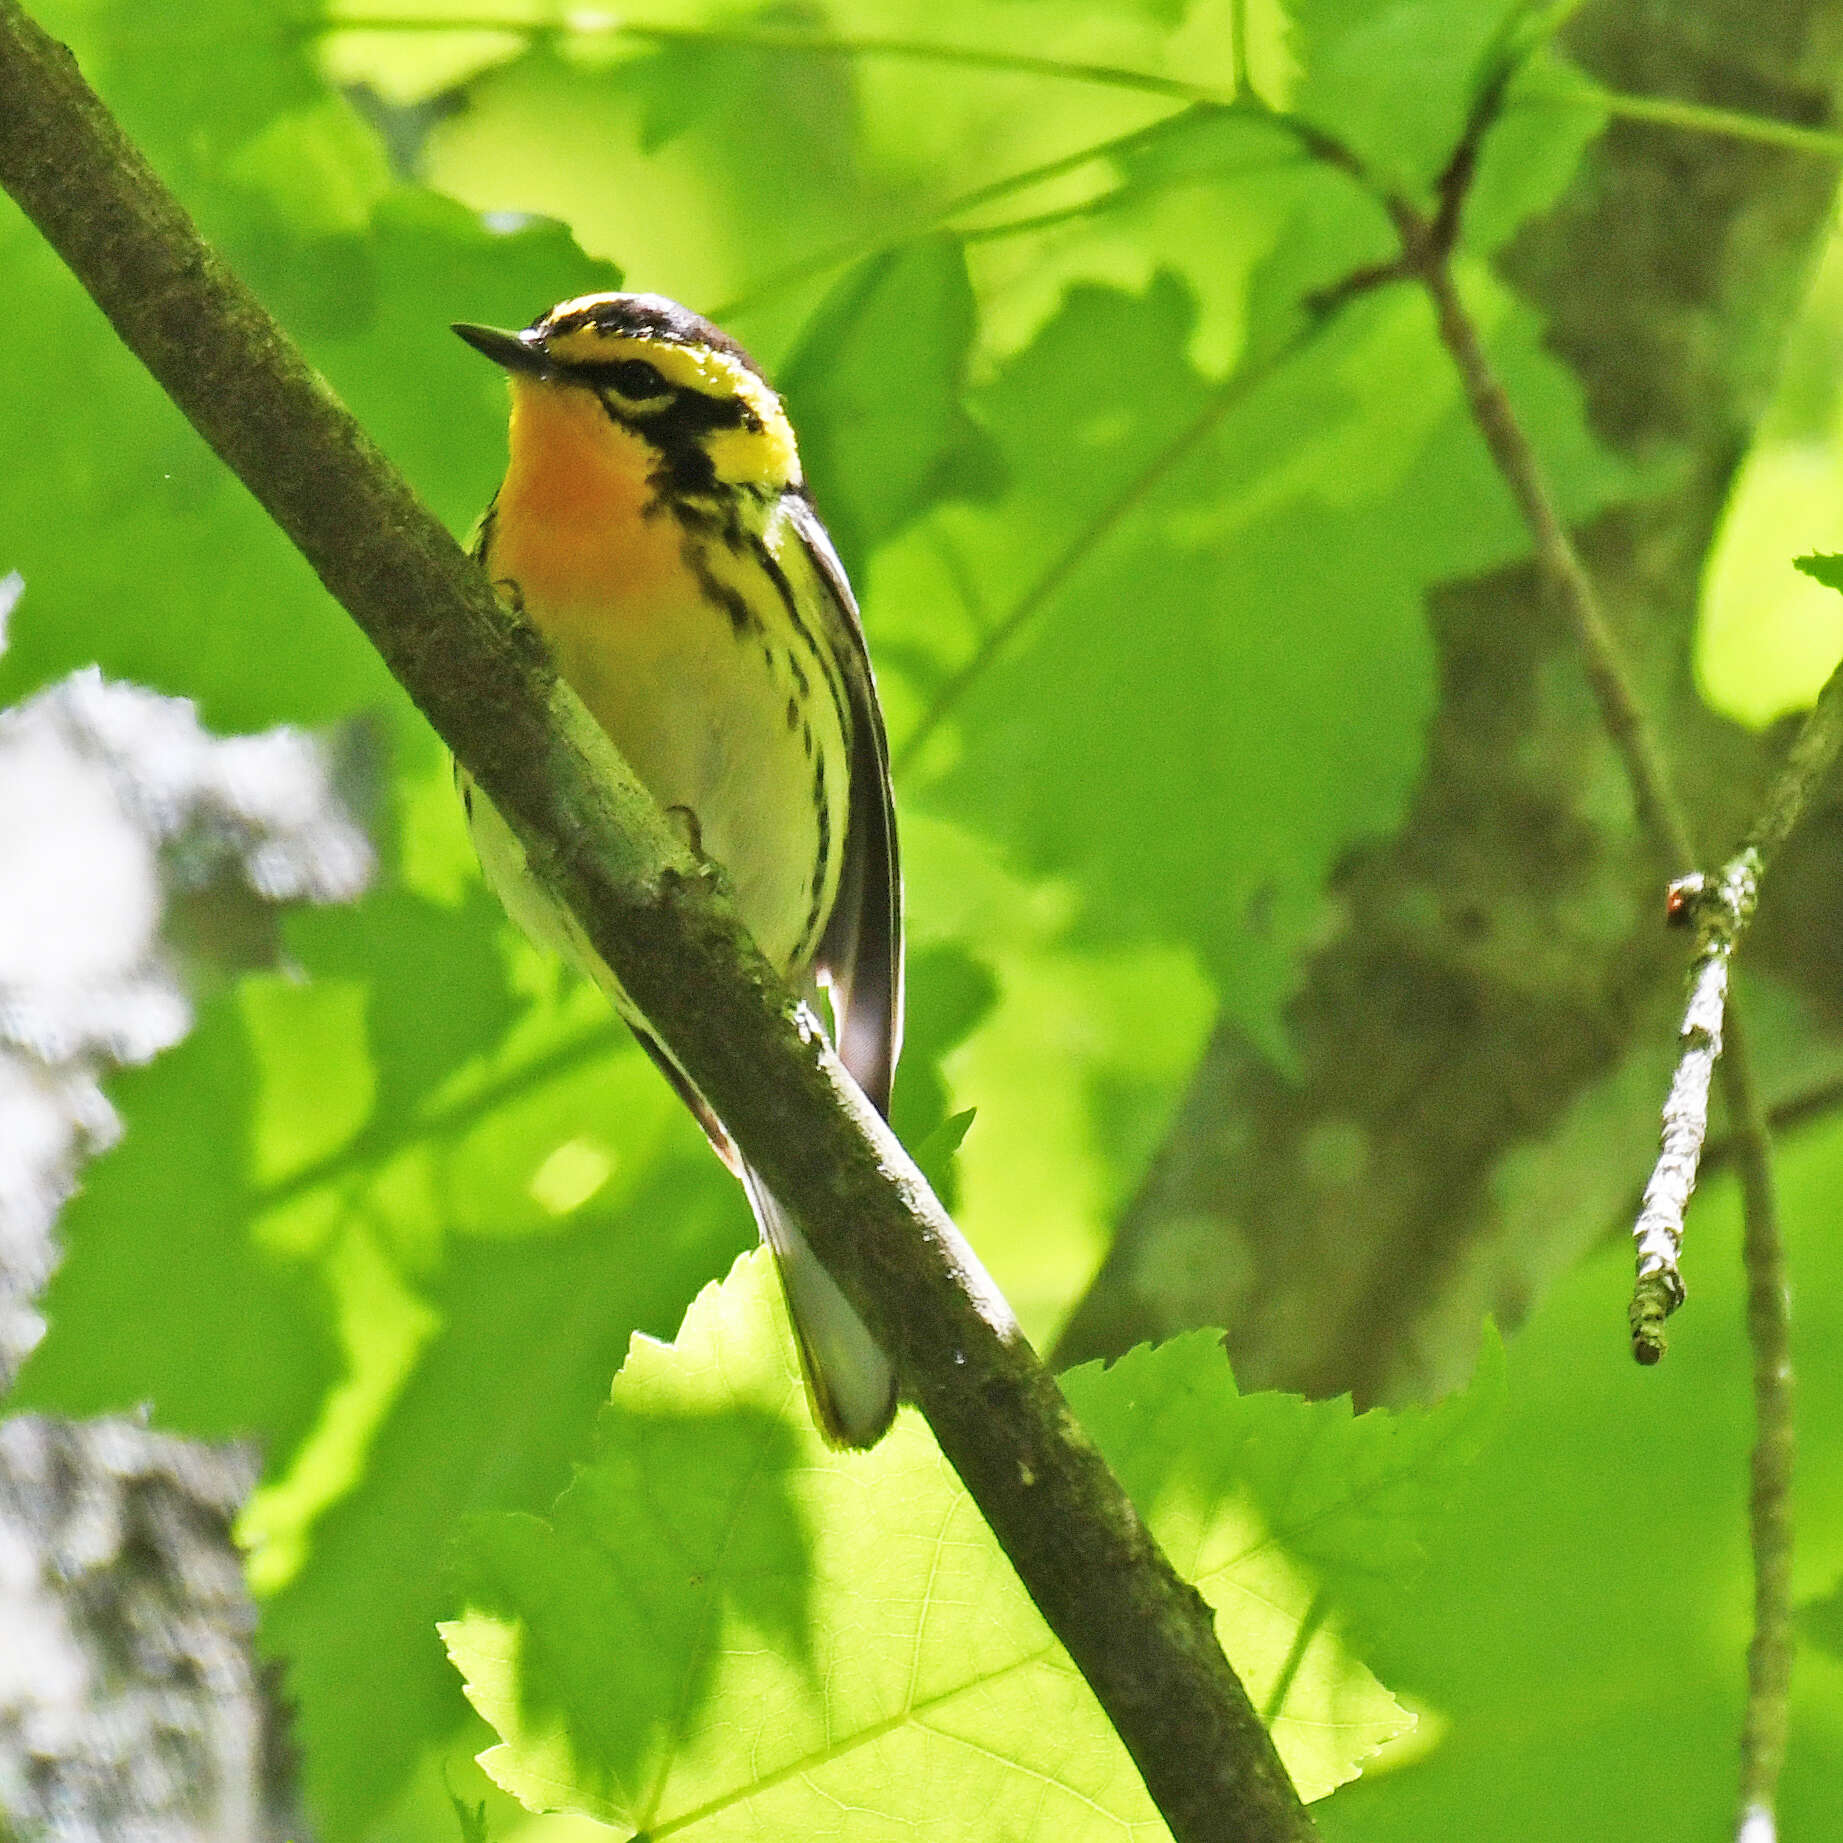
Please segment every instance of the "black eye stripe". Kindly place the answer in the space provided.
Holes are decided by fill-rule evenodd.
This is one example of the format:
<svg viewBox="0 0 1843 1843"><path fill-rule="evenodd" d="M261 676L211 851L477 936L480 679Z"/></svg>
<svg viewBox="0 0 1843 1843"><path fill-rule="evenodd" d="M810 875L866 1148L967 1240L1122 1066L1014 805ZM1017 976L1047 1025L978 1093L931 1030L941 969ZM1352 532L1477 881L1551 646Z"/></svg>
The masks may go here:
<svg viewBox="0 0 1843 1843"><path fill-rule="evenodd" d="M618 421L643 421L650 439L666 445L676 438L692 439L708 431L730 428L759 426L759 418L737 398L707 396L699 391L666 385L667 399L634 402L618 391L613 396L603 393L604 408Z"/></svg>
<svg viewBox="0 0 1843 1843"><path fill-rule="evenodd" d="M601 400L608 416L622 427L640 432L655 449L679 491L696 494L713 492L716 484L715 466L705 438L714 431L748 427L754 414L737 398L715 398L687 388L676 390L668 403L624 406L621 397L604 394Z"/></svg>
<svg viewBox="0 0 1843 1843"><path fill-rule="evenodd" d="M763 420L753 407L737 395L710 396L698 389L673 383L652 362L636 358L564 365L563 374L598 391L609 414L618 421L643 418L654 440L670 441L673 437L688 438L709 430L740 427L759 433Z"/></svg>

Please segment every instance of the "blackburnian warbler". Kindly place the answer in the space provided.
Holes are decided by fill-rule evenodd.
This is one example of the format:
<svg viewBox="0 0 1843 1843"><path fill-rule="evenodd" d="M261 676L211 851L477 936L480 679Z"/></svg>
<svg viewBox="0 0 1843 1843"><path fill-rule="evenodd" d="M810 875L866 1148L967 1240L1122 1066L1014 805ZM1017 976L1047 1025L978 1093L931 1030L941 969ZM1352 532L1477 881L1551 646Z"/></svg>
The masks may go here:
<svg viewBox="0 0 1843 1843"><path fill-rule="evenodd" d="M739 345L707 321L659 295L599 294L563 302L519 333L460 323L453 330L510 374L509 471L478 527L475 550L501 595L533 621L575 691L694 849L722 868L745 922L767 958L815 1003L826 987L841 1057L873 1104L887 1112L902 1013L900 886L886 739L855 602L830 539L805 492L793 433L778 396ZM517 841L482 793L456 770L486 879L526 933L561 950L606 991L745 1186L762 1233L776 1255L816 1420L833 1444L866 1448L888 1429L897 1397L894 1368L711 1109L529 869Z"/></svg>

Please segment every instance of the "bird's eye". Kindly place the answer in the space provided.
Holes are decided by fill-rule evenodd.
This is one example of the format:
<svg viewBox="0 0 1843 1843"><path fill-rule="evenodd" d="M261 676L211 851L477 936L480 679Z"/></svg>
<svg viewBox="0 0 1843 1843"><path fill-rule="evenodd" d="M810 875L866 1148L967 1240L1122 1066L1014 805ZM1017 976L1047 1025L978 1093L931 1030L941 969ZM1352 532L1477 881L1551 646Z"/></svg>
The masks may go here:
<svg viewBox="0 0 1843 1843"><path fill-rule="evenodd" d="M619 394L630 401L641 402L669 395L670 387L661 372L650 362L639 359L628 359L611 364L606 374L609 382Z"/></svg>

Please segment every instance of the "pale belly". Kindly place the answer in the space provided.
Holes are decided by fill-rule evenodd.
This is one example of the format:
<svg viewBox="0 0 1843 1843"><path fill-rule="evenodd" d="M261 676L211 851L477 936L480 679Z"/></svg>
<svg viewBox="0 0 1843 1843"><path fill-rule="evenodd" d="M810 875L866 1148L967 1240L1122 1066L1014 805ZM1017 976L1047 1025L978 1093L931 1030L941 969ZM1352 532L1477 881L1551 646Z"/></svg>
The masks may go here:
<svg viewBox="0 0 1843 1843"><path fill-rule="evenodd" d="M525 609L549 641L562 673L690 844L723 870L742 917L766 957L783 973L805 970L836 896L849 796L842 771L848 757L836 708L811 659L798 659L764 632L738 632L727 612L700 602L671 619L595 618L580 610L532 607ZM563 933L542 892L503 887L510 877L527 884L520 852L516 866L505 862L509 837L488 840L476 816L476 838L490 878L516 920L581 961L583 944L572 928ZM808 694L797 695L796 667L806 675Z"/></svg>

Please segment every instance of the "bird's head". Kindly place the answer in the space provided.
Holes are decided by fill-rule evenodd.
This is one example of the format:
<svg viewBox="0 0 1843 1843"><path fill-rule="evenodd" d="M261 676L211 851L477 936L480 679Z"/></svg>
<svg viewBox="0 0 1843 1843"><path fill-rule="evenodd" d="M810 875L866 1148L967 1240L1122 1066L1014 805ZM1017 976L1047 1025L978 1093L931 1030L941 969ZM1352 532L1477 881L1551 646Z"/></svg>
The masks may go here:
<svg viewBox="0 0 1843 1843"><path fill-rule="evenodd" d="M519 332L457 322L455 333L508 371L514 395L514 443L522 411L542 423L551 409L567 415L592 398L614 428L641 439L655 452L679 495L706 495L741 488L772 495L801 485L801 471L794 436L777 395L741 346L713 324L661 295L604 293L566 300Z"/></svg>

